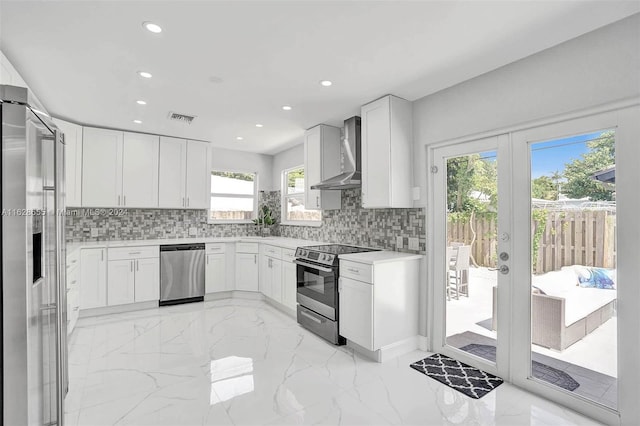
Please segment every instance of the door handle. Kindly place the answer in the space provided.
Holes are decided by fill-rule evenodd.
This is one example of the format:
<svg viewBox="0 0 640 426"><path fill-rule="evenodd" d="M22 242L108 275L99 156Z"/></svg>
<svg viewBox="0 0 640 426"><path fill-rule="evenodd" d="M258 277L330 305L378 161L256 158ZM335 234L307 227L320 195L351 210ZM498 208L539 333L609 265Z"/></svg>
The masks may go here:
<svg viewBox="0 0 640 426"><path fill-rule="evenodd" d="M506 265L501 265L499 269L499 272L504 275L508 274L509 272L509 267Z"/></svg>

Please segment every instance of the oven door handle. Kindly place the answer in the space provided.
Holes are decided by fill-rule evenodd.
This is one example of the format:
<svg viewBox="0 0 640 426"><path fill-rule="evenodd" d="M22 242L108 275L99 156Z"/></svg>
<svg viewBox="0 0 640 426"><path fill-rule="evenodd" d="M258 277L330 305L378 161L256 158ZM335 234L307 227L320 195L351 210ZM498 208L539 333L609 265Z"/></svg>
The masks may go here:
<svg viewBox="0 0 640 426"><path fill-rule="evenodd" d="M325 272L330 273L334 272L334 270L330 268L325 267L309 263L303 262L299 260L295 259L293 262L298 265L315 269Z"/></svg>

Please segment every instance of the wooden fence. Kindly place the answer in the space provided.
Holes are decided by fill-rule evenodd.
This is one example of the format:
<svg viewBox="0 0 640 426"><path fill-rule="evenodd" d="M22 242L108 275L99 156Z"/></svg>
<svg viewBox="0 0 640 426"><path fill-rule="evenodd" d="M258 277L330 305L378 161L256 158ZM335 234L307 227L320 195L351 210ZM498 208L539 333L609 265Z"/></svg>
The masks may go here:
<svg viewBox="0 0 640 426"><path fill-rule="evenodd" d="M532 225L532 240L534 240L536 227L543 226L540 232L537 253L533 254L534 272L539 273L558 270L562 267L576 264L609 268L614 268L616 263L616 229L615 212L603 211L551 211L546 213L546 219ZM472 255L479 266L495 267L497 256L497 227L494 219L475 218L472 224L476 234L476 239L472 247ZM469 221L448 222L448 241L470 244L473 238Z"/></svg>

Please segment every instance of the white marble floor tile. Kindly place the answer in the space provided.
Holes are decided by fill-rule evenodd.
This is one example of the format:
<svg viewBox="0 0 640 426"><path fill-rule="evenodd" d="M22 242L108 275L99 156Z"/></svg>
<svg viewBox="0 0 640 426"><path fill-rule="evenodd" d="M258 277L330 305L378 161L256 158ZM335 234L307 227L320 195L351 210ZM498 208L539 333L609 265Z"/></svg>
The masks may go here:
<svg viewBox="0 0 640 426"><path fill-rule="evenodd" d="M349 348L334 346L297 325L296 321L261 301L229 299L80 319L69 345L70 388L65 403L67 423L72 426L115 425L220 425L285 424L375 425L382 424L431 425L436 424L498 424L511 425L596 424L585 417L505 383L480 400L473 400L411 369L409 364L427 356L426 352L418 351L378 364L352 352Z"/></svg>

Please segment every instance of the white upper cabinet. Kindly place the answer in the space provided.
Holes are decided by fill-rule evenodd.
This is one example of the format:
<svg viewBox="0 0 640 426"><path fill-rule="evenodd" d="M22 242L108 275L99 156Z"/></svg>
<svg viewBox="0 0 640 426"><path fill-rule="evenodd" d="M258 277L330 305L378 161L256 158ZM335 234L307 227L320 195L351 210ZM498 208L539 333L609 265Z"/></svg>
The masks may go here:
<svg viewBox="0 0 640 426"><path fill-rule="evenodd" d="M186 204L185 196L186 172L187 140L168 137L160 137L159 178L159 207L164 208L183 208Z"/></svg>
<svg viewBox="0 0 640 426"><path fill-rule="evenodd" d="M81 206L82 186L82 126L56 119L54 121L64 134L65 144L65 177L66 205L70 207L77 207Z"/></svg>
<svg viewBox="0 0 640 426"><path fill-rule="evenodd" d="M411 102L389 95L363 106L361 110L362 128L362 143L361 147L362 163L362 207L367 208L409 208L413 206L412 191L412 138L412 107Z"/></svg>
<svg viewBox="0 0 640 426"><path fill-rule="evenodd" d="M339 209L341 205L341 191L333 190L312 190L310 187L326 179L336 176L341 173L340 140L340 128L320 124L306 131L304 149L305 183L305 208L313 210L328 209Z"/></svg>
<svg viewBox="0 0 640 426"><path fill-rule="evenodd" d="M186 208L207 209L210 207L210 182L211 176L209 168L209 144L203 142L187 141L186 187Z"/></svg>
<svg viewBox="0 0 640 426"><path fill-rule="evenodd" d="M137 208L147 208L158 207L158 176L159 142L159 136L124 132L122 176L122 206Z"/></svg>
<svg viewBox="0 0 640 426"><path fill-rule="evenodd" d="M86 207L113 207L122 205L122 168L123 132L96 128L84 127L83 132L82 155L82 205Z"/></svg>
<svg viewBox="0 0 640 426"><path fill-rule="evenodd" d="M168 137L160 137L159 180L159 207L166 208L179 208L208 209L210 193L209 147L207 143Z"/></svg>

